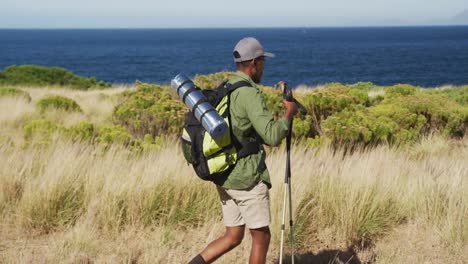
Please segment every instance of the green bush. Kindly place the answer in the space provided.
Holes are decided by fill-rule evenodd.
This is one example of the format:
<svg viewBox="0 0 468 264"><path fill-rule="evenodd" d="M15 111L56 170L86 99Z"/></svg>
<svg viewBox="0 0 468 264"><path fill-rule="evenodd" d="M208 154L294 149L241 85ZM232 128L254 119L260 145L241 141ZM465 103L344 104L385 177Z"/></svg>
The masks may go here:
<svg viewBox="0 0 468 264"><path fill-rule="evenodd" d="M165 137L157 137L154 140L150 135L146 135L144 141L133 137L128 132L126 128L118 125L116 126L105 126L97 127L93 124L88 122L82 122L69 128L66 128L59 124L49 120L40 119L29 122L24 128L25 146L47 144L51 143L54 134L66 139L70 139L75 142L78 141L93 144L99 144L107 148L112 145L117 144L126 146L129 150L138 152L145 151L152 151L161 149L165 140Z"/></svg>
<svg viewBox="0 0 468 264"><path fill-rule="evenodd" d="M468 127L468 108L465 103L467 86L450 89L427 90L409 85L397 85L384 88L378 87L371 83L360 82L355 84L345 85L338 83L327 84L324 89L317 89L310 92L295 94L296 98L309 110L307 115L298 114L294 121L293 136L300 142L305 142L311 146L318 146L330 141L334 147L344 146L352 149L358 146L366 147L381 144L404 144L412 142L429 133L440 133L449 137L463 137ZM74 140L81 140L104 144L121 143L138 150L146 150L159 149L165 138L179 135L187 109L171 88L137 82L135 90L126 91L120 94L112 116L115 126L97 128L91 123L82 123L69 129L61 128ZM57 96L51 96L41 100L37 105L43 112L48 106L68 111L81 111L78 105L71 99ZM282 96L280 92L265 86L260 86L265 98L267 107L275 116L280 117ZM196 76L197 84L203 88L215 88L221 82L233 75L229 71L215 74ZM369 97L369 91L375 91L377 96Z"/></svg>
<svg viewBox="0 0 468 264"><path fill-rule="evenodd" d="M164 88L156 85L144 84L138 83L136 91L127 92L123 97L123 103L119 105L114 109L113 116L114 123L127 128L130 133L134 136L141 139L147 134L151 135L154 138L159 135L168 134L179 134L182 128L185 114L187 110L185 106L170 88Z"/></svg>
<svg viewBox="0 0 468 264"><path fill-rule="evenodd" d="M442 132L444 135L454 137L462 137L465 132L465 128L468 123L468 120L466 114L466 106L465 108L461 106L444 96L439 95L423 94L396 97L385 100L382 104L392 104L399 105L407 109L412 113L424 116L428 123L423 127L424 133L435 132Z"/></svg>
<svg viewBox="0 0 468 264"><path fill-rule="evenodd" d="M120 126L116 125L118 126L105 126L98 128L97 136L95 140L96 142L101 143L105 145L110 145L116 143L122 144L127 146L139 144L139 141L133 138L128 132L125 127Z"/></svg>
<svg viewBox="0 0 468 264"><path fill-rule="evenodd" d="M381 95L377 95L375 96L369 97L370 101L369 105L372 106L374 106L380 104L385 98L385 97Z"/></svg>
<svg viewBox="0 0 468 264"><path fill-rule="evenodd" d="M313 137L322 135L322 121L325 120L334 114L342 111L346 109L354 109L359 106L365 106L370 105L370 100L366 91L350 88L338 83L328 84L325 89L319 89L307 94L298 97L298 99L304 106L307 110L312 122L311 129L306 135Z"/></svg>
<svg viewBox="0 0 468 264"><path fill-rule="evenodd" d="M150 134L145 135L143 140L135 138L130 134L128 132L126 128L118 125L114 126L105 126L96 128L90 123L83 122L76 126L69 129L74 136L74 140L80 140L92 143L98 143L107 147L113 144L120 144L126 146L130 150L138 153L144 151L155 151L160 150L166 141L167 141L165 136L157 136L154 140Z"/></svg>
<svg viewBox="0 0 468 264"><path fill-rule="evenodd" d="M166 135L157 136L153 139L152 135L146 134L141 142L141 149L144 151L150 151L157 150L161 150L165 143L168 142L168 139Z"/></svg>
<svg viewBox="0 0 468 264"><path fill-rule="evenodd" d="M45 97L38 101L37 105L39 109L41 112L45 112L48 108L53 108L66 111L69 112L82 112L81 107L73 100L69 98L57 95L50 95Z"/></svg>
<svg viewBox="0 0 468 264"><path fill-rule="evenodd" d="M50 142L54 133L59 133L65 131L65 128L56 123L49 120L40 119L38 120L33 120L24 127L24 136L27 142L46 143Z"/></svg>
<svg viewBox="0 0 468 264"><path fill-rule="evenodd" d="M223 81L226 81L233 77L234 73L232 72L220 72L216 73L207 75L197 75L193 78L193 82L199 87L202 89L214 89L218 87Z"/></svg>
<svg viewBox="0 0 468 264"><path fill-rule="evenodd" d="M353 89L349 91L347 95L352 99L352 103L358 105L370 106L370 100L367 91L355 89Z"/></svg>
<svg viewBox="0 0 468 264"><path fill-rule="evenodd" d="M460 104L465 106L468 105L468 85L464 85L466 86L437 89L424 89L423 92L429 94L434 94L443 95L447 97L447 98Z"/></svg>
<svg viewBox="0 0 468 264"><path fill-rule="evenodd" d="M413 86L405 84L399 84L390 87L386 87L384 90L386 95L413 95L417 92L417 88Z"/></svg>
<svg viewBox="0 0 468 264"><path fill-rule="evenodd" d="M0 97L15 97L22 98L28 101L29 102L31 101L31 97L28 92L25 91L17 88L11 87L0 87Z"/></svg>
<svg viewBox="0 0 468 264"><path fill-rule="evenodd" d="M335 147L342 146L350 147L375 145L380 143L395 144L405 144L409 142L413 142L423 136L432 133L441 133L446 136L451 137L463 137L467 128L468 120L468 112L466 108L458 105L444 96L418 93L414 95L398 96L393 95L387 98L377 105L367 108L362 107L351 110L347 109L331 116L323 122L324 135L329 138Z"/></svg>
<svg viewBox="0 0 468 264"><path fill-rule="evenodd" d="M94 125L92 123L86 122L81 122L77 125L73 126L69 129L68 128L67 134L71 137L73 141L93 142L95 137L96 137L97 132Z"/></svg>
<svg viewBox="0 0 468 264"><path fill-rule="evenodd" d="M370 130L369 125L374 120L367 118L364 112L360 111L352 112L354 111L345 110L330 117L323 122L323 131L325 136L330 139L334 147L347 146L351 146L353 147L358 144L363 144L370 143L372 139L372 131Z"/></svg>
<svg viewBox="0 0 468 264"><path fill-rule="evenodd" d="M379 140L376 143L384 142L394 144L400 144L414 141L424 134L424 130L423 129L427 122L426 118L422 115L412 112L403 105L393 104L382 104L377 106L369 108L369 115L376 119L376 122L371 124L372 130L375 136L373 136Z"/></svg>
<svg viewBox="0 0 468 264"><path fill-rule="evenodd" d="M293 125L293 136L296 138L311 137L310 132L312 131L312 127L313 123L312 120L312 116L308 115L304 116L298 115L294 118Z"/></svg>
<svg viewBox="0 0 468 264"><path fill-rule="evenodd" d="M260 88L264 96L267 108L271 111L274 116L279 117L283 109L282 102L283 101L282 97L282 93L278 90L273 89L272 87L260 86Z"/></svg>
<svg viewBox="0 0 468 264"><path fill-rule="evenodd" d="M98 82L95 77L84 77L76 75L62 68L54 67L46 67L34 65L19 65L21 66L12 65L4 69L4 71L0 71L0 84L7 85L19 85L42 86L62 86L79 89L100 88L111 87L110 83L108 83L101 81Z"/></svg>
<svg viewBox="0 0 468 264"><path fill-rule="evenodd" d="M355 89L364 91L369 92L367 91L373 90L377 88L378 87L371 82L357 82L359 83L351 84L347 84L346 86L352 89Z"/></svg>
<svg viewBox="0 0 468 264"><path fill-rule="evenodd" d="M402 108L397 108L387 112L378 114L370 109L363 109L356 111L352 111L346 110L336 114L323 122L324 131L325 136L330 140L335 148L344 147L351 150L357 147L364 147L373 146L384 143L387 144L397 144L410 142L415 140L420 136L422 128L426 121L423 116L412 114L406 109Z"/></svg>

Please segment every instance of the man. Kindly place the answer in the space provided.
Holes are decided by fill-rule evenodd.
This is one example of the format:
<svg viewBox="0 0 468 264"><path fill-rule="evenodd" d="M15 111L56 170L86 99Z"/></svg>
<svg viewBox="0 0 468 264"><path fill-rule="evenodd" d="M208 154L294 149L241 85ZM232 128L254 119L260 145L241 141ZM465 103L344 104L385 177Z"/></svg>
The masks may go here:
<svg viewBox="0 0 468 264"><path fill-rule="evenodd" d="M252 239L252 244L249 263L265 263L270 240L270 234L269 225L271 221L269 199L269 189L271 185L269 174L265 162L265 152L261 144L276 146L288 135L288 122L298 110L295 103L286 101L282 102L285 109L284 117L276 121L266 106L264 97L257 85L261 81L266 57L274 57L274 55L265 51L259 41L250 37L241 39L234 48L234 60L238 70L233 78L228 82L232 84L241 81L248 81L251 86L240 87L232 92L230 107L232 132L239 142L246 142L244 140L257 141L259 145L259 152L240 159L227 178L215 180L221 200L224 222L226 230L224 235L211 243L188 264L198 264L211 263L221 256L240 244L244 236L245 226L249 229Z"/></svg>

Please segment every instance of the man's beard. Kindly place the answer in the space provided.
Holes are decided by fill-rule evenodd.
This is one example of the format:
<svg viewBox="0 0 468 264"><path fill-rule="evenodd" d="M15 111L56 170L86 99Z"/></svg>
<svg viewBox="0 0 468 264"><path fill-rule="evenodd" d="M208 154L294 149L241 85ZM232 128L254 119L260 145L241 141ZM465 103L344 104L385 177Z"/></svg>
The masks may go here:
<svg viewBox="0 0 468 264"><path fill-rule="evenodd" d="M263 73L263 71L259 73L258 73L252 77L252 79L255 83L259 84L261 81Z"/></svg>

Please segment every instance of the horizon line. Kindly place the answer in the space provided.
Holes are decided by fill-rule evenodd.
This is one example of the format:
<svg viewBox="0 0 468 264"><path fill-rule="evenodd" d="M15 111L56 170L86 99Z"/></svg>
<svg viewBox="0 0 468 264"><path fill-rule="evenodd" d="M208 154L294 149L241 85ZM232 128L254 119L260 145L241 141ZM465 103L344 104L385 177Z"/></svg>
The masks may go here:
<svg viewBox="0 0 468 264"><path fill-rule="evenodd" d="M347 25L339 26L264 26L248 27L244 26L234 27L229 26L223 27L0 27L0 30L126 30L124 29L133 30L150 30L154 29L167 30L172 30L201 29L308 29L331 28L399 28L422 27L467 27L468 24L438 24L416 25L363 25L345 26Z"/></svg>

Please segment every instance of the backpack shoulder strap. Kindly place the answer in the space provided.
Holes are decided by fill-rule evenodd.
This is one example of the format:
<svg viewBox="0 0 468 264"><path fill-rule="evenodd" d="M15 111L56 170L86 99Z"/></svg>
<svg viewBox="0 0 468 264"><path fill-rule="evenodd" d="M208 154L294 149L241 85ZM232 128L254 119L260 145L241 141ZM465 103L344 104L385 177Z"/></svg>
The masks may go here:
<svg viewBox="0 0 468 264"><path fill-rule="evenodd" d="M237 88L244 87L252 87L252 86L249 82L245 81L241 81L231 84L226 84L228 85L227 88L228 91L226 92L230 93L237 89Z"/></svg>
<svg viewBox="0 0 468 264"><path fill-rule="evenodd" d="M231 84L226 81L219 86L217 90L219 91L219 98L223 98L224 96L228 95L234 91L235 90L241 87L252 87L252 86L249 82L245 81L241 81Z"/></svg>
<svg viewBox="0 0 468 264"><path fill-rule="evenodd" d="M250 141L246 140L240 143L234 135L232 130L232 126L230 126L231 131L230 131L234 146L235 146L238 152L237 155L237 159L240 159L252 154L258 153L260 149L260 145L259 145L258 141L254 141L248 142ZM250 82L244 81L238 81L238 82L231 84L227 83L225 89L226 87L225 91L228 96L228 104L230 104L230 94L235 90L241 87L253 87ZM226 112L228 112L229 123L231 123L231 119L230 110Z"/></svg>

